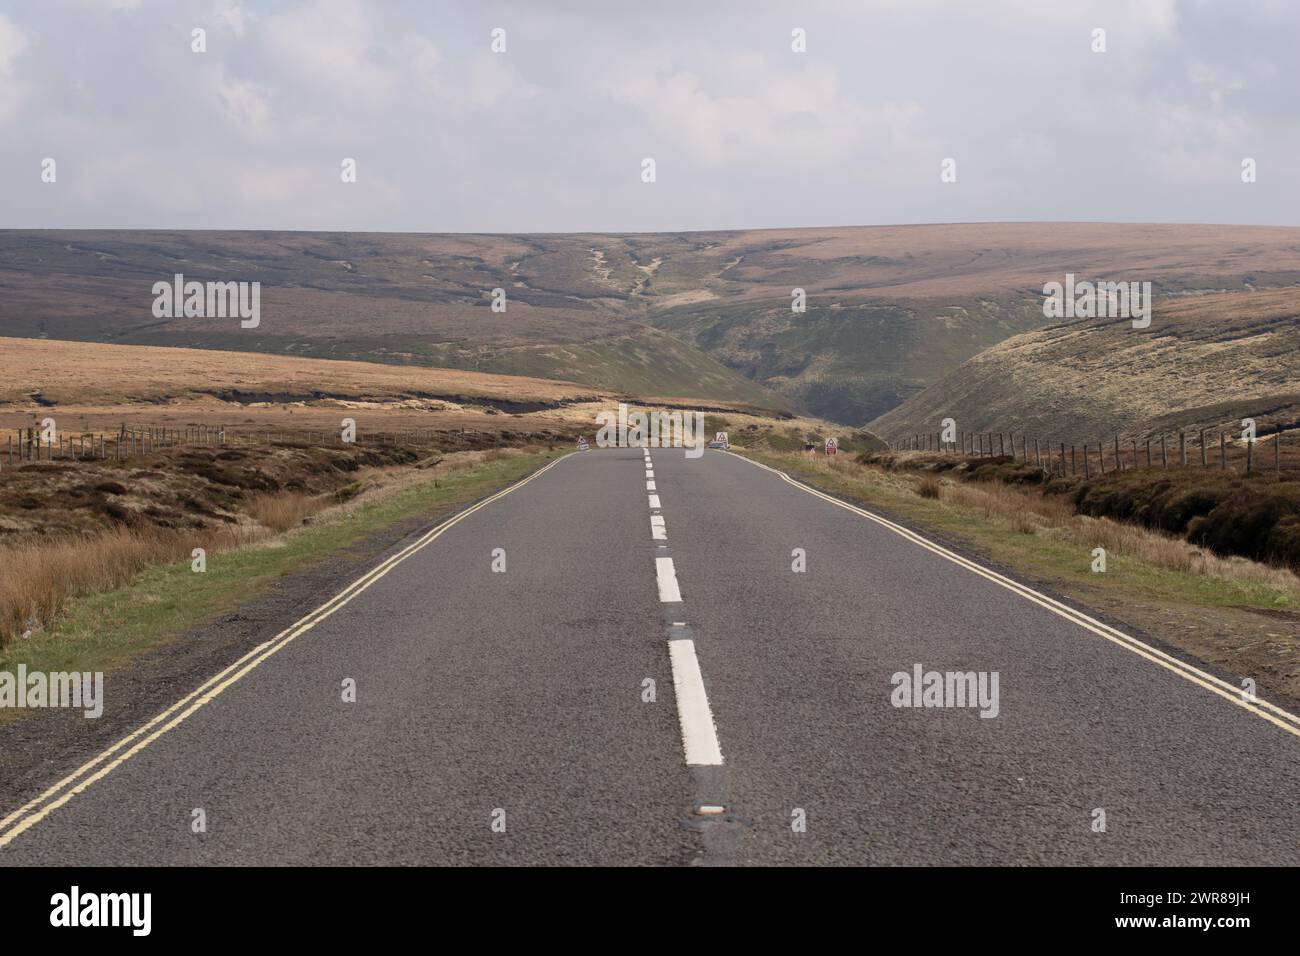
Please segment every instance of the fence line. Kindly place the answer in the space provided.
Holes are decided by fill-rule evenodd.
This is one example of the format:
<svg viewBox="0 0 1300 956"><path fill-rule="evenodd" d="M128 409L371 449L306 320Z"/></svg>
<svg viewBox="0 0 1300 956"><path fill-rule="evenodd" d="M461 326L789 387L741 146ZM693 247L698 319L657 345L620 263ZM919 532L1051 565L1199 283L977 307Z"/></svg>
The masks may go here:
<svg viewBox="0 0 1300 956"><path fill-rule="evenodd" d="M127 460L171 448L235 446L247 447L299 443L320 446L340 446L345 445L338 429L243 429L220 426L193 425L175 428L158 426L129 426L123 423L116 432L96 431L75 432L69 435L57 431L52 440L38 428L20 428L7 435L0 451L0 468L26 462L59 461ZM414 447L448 441L460 444L475 441L480 432L474 429L435 429L430 428L366 432L357 429L355 442L345 444L366 446Z"/></svg>
<svg viewBox="0 0 1300 956"><path fill-rule="evenodd" d="M944 441L942 432L917 433L889 443L891 450L954 454L978 458L1009 457L1013 460L1031 461L1049 473L1091 476L1095 467L1098 473L1158 467L1168 469L1171 465L1168 435L1122 438L1117 432L1111 442L1068 443L1019 433L1019 450L1016 432L958 432L954 441ZM1230 470L1233 464L1243 462L1246 473L1270 470L1280 473L1284 467L1283 445L1287 427L1279 423L1270 433L1257 435L1250 441L1237 441L1236 432L1210 428L1176 432L1177 467L1189 467L1189 435L1196 439L1200 468ZM1291 460L1284 462L1287 470L1300 469L1300 444L1290 444ZM1271 445L1272 454L1256 452L1256 444Z"/></svg>

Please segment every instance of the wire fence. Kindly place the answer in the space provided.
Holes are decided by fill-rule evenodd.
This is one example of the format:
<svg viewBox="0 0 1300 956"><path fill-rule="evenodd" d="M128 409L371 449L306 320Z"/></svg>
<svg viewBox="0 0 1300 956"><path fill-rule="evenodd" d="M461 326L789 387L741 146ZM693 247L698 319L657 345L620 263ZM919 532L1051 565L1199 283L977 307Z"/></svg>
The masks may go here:
<svg viewBox="0 0 1300 956"><path fill-rule="evenodd" d="M1033 463L1051 473L1089 476L1108 472L1150 468L1195 467L1228 471L1300 471L1300 442L1280 424L1266 433L1244 434L1239 430L1205 429L1139 437L1115 435L1111 441L1068 442L1011 432L957 432L945 441L944 432L917 433L889 442L894 451L925 452L979 458L1002 458Z"/></svg>

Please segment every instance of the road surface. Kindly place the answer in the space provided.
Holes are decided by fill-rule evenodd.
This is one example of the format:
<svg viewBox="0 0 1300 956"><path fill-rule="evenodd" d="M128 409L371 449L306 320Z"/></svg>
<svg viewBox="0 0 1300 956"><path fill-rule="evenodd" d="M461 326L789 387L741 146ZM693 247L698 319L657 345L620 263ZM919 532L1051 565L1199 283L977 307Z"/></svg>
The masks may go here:
<svg viewBox="0 0 1300 956"><path fill-rule="evenodd" d="M1295 864L1300 858L1300 725L1282 711L1237 697L1230 686L1079 620L1011 583L726 452L690 459L679 449L606 449L574 454L406 547L354 588L189 696L113 749L51 772L51 788L22 808L0 807L0 865L219 864ZM996 717L970 706L897 707L894 676L916 668L998 675Z"/></svg>

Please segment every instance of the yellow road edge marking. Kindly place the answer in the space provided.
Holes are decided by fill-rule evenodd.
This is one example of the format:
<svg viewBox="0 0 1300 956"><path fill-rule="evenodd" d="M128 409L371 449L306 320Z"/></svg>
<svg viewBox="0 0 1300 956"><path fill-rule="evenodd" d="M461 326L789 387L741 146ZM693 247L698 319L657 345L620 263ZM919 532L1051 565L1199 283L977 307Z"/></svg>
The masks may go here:
<svg viewBox="0 0 1300 956"><path fill-rule="evenodd" d="M162 712L19 808L0 820L0 848L40 821L179 724L278 651L344 606L403 561L436 540L443 532L489 504L534 480L570 456L566 454L522 479L451 517L347 586L327 601L269 640L258 645ZM81 777L164 720L162 726L90 776L77 782ZM74 783L65 793L59 792Z"/></svg>
<svg viewBox="0 0 1300 956"><path fill-rule="evenodd" d="M1295 736L1300 737L1300 717L1258 697L1253 702L1242 699L1240 689L1216 676L1202 670L1039 592L959 555L898 524L802 483L784 472L740 455L735 455L742 461L771 472L796 488L874 522L908 540L1088 630L1109 641L1134 653L1223 698Z"/></svg>

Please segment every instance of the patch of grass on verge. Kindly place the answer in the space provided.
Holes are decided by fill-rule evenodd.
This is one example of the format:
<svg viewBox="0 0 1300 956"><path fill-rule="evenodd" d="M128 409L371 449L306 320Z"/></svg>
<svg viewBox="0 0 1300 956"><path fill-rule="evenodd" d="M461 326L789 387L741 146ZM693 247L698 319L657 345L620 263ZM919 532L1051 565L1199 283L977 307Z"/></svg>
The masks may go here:
<svg viewBox="0 0 1300 956"><path fill-rule="evenodd" d="M190 628L254 598L281 577L327 557L372 532L415 515L449 513L524 477L558 455L545 453L482 461L470 468L434 478L374 502L357 504L351 515L290 532L270 544L255 545L208 556L206 573L194 573L188 560L142 571L129 586L72 600L56 625L29 641L15 640L0 653L0 670L14 671L22 663L31 671L110 671L135 655L171 641Z"/></svg>
<svg viewBox="0 0 1300 956"><path fill-rule="evenodd" d="M1037 533L1022 523L991 518L975 508L965 507L924 495L921 479L913 479L867 466L829 466L822 460L756 451L747 456L780 470L809 485L866 507L877 506L913 526L919 532L932 531L942 538L963 545L1004 566L1083 598L1101 593L1102 584L1109 602L1129 598L1149 604L1287 609L1300 608L1297 593L1246 580L1235 580L1167 568L1108 550L1105 575L1091 572L1092 549L1083 543L1053 534L1049 528Z"/></svg>

